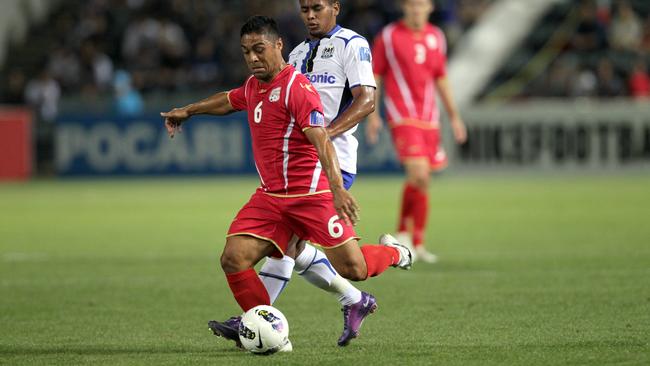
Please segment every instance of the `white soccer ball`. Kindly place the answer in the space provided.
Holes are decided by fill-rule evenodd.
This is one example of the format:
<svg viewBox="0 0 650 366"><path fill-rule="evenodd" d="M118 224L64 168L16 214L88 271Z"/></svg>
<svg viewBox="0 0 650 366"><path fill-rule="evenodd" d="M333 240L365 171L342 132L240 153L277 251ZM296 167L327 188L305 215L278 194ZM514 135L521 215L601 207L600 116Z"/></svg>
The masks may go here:
<svg viewBox="0 0 650 366"><path fill-rule="evenodd" d="M260 354L271 354L279 351L288 346L289 342L289 326L285 316L277 309L271 306L265 305L259 305L249 310L242 315L241 321L239 327L239 337L242 344L245 349L253 353Z"/></svg>

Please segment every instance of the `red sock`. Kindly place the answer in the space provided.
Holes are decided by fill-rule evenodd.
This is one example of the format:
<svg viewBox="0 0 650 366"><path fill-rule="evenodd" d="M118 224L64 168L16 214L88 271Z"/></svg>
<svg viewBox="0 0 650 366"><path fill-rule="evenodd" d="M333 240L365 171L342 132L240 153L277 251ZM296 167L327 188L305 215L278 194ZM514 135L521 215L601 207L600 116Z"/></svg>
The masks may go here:
<svg viewBox="0 0 650 366"><path fill-rule="evenodd" d="M229 286L236 300L242 309L246 311L258 305L271 305L269 296L267 291L254 269L250 268L249 269L239 272L228 274L226 276Z"/></svg>
<svg viewBox="0 0 650 366"><path fill-rule="evenodd" d="M417 190L415 187L407 183L405 184L403 189L401 207L400 216L398 224L398 232L404 232L409 230L408 223L412 218L413 214L413 202L415 194Z"/></svg>
<svg viewBox="0 0 650 366"><path fill-rule="evenodd" d="M428 210L428 192L425 190L415 189L413 200L413 205L412 209L413 215L413 245L417 247L423 244L424 236L426 229Z"/></svg>
<svg viewBox="0 0 650 366"><path fill-rule="evenodd" d="M380 274L390 266L398 263L400 256L399 251L396 249L388 246L378 245L365 245L361 247L367 267L367 277L373 277Z"/></svg>

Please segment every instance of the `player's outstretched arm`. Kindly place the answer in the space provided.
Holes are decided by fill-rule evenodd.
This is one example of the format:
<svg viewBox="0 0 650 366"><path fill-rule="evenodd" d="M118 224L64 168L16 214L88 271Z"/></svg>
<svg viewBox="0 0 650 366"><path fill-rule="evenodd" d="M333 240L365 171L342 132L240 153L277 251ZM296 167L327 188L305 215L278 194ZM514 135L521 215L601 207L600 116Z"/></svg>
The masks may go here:
<svg viewBox="0 0 650 366"><path fill-rule="evenodd" d="M370 86L362 86L364 85L352 88L353 102L342 114L327 127L330 137L335 137L349 130L360 122L375 110L375 88Z"/></svg>
<svg viewBox="0 0 650 366"><path fill-rule="evenodd" d="M309 141L315 146L323 169L327 176L334 199L335 208L341 219L348 224L354 225L358 220L358 213L359 209L355 199L349 192L344 189L343 182L338 161L334 147L325 128L319 127L313 127L305 130L304 132Z"/></svg>
<svg viewBox="0 0 650 366"><path fill-rule="evenodd" d="M450 119L450 122L455 139L457 143L461 144L465 142L467 138L466 128L461 118L454 101L448 81L446 76L435 79L436 87Z"/></svg>
<svg viewBox="0 0 650 366"><path fill-rule="evenodd" d="M228 97L228 92L220 92L198 102L190 104L184 107L179 108L175 108L170 111L161 113L169 136L173 138L174 135L178 130L180 133L182 124L190 117L197 114L224 115L237 111L232 106Z"/></svg>
<svg viewBox="0 0 650 366"><path fill-rule="evenodd" d="M377 143L378 139L379 133L383 127L383 122L380 115L380 108L377 107L380 105L382 79L380 75L375 75L375 80L377 87L375 93L375 107L372 112L368 116L365 132L366 132L366 138L368 143L373 145Z"/></svg>

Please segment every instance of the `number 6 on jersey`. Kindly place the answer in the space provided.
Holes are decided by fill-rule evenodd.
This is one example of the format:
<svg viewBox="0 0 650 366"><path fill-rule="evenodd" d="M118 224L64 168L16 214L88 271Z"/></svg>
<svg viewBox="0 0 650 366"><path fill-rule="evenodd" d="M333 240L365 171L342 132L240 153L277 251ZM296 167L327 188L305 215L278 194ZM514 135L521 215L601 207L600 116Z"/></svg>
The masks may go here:
<svg viewBox="0 0 650 366"><path fill-rule="evenodd" d="M335 221L339 220L339 216L338 215L334 215L329 219L328 224L328 231L331 237L334 238L338 238L342 236L343 232L343 228L341 224Z"/></svg>
<svg viewBox="0 0 650 366"><path fill-rule="evenodd" d="M260 123L262 118L262 109L263 101L262 99L257 105L254 110L254 122L256 123Z"/></svg>

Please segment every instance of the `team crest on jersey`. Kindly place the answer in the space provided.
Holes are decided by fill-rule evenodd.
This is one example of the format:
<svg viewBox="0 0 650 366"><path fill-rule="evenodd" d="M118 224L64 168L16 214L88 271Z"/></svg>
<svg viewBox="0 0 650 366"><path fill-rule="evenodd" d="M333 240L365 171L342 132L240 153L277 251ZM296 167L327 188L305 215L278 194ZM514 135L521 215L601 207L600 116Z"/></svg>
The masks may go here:
<svg viewBox="0 0 650 366"><path fill-rule="evenodd" d="M269 98L269 102L276 102L280 99L281 87L277 87L270 92Z"/></svg>
<svg viewBox="0 0 650 366"><path fill-rule="evenodd" d="M426 43L428 48L433 50L437 48L438 48L438 44L437 40L433 34L429 34L426 38Z"/></svg>
<svg viewBox="0 0 650 366"><path fill-rule="evenodd" d="M333 57L334 53L334 45L328 45L328 46L324 48L321 57L323 59L325 59Z"/></svg>
<svg viewBox="0 0 650 366"><path fill-rule="evenodd" d="M371 52L369 48L365 47L361 47L360 49L359 47L359 57L360 61L364 61L371 62Z"/></svg>

